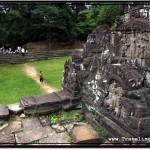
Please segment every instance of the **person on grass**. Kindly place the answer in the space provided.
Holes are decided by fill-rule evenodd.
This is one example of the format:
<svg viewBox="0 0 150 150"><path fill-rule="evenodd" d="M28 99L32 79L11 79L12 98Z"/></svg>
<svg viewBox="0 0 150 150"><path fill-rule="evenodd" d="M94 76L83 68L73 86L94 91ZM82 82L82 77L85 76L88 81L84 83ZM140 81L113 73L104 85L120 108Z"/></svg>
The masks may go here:
<svg viewBox="0 0 150 150"><path fill-rule="evenodd" d="M44 80L42 71L40 71L40 81L42 84Z"/></svg>

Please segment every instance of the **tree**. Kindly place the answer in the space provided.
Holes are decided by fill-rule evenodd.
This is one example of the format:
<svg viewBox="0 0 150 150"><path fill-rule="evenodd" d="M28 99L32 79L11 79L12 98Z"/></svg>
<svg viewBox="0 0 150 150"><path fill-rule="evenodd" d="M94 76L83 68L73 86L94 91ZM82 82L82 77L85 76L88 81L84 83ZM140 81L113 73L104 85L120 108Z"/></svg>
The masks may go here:
<svg viewBox="0 0 150 150"><path fill-rule="evenodd" d="M61 2L57 3L53 2L46 2L41 4L40 2L33 3L25 2L15 2L15 4L2 4L1 2L0 9L0 20L1 18L0 27L0 34L2 35L0 38L0 46L5 45L9 45L15 48L20 45L21 46L29 42L42 41L48 40L49 41L67 41L76 39L85 40L88 34L92 32L95 27L101 24L107 24L112 27L114 23L117 15L122 15L123 10L121 5L113 5L102 2Z"/></svg>
<svg viewBox="0 0 150 150"><path fill-rule="evenodd" d="M114 23L117 16L123 15L123 5L122 5L118 3L116 4L117 3L105 4L106 3L102 4L99 10L99 13L97 17L97 24L108 24L110 27L113 26Z"/></svg>

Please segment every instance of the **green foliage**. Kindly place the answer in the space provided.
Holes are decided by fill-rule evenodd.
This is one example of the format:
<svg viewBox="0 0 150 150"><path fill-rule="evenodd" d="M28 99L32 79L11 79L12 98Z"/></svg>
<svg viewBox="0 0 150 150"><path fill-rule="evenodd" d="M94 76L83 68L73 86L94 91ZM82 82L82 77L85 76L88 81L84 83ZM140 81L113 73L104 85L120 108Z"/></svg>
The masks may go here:
<svg viewBox="0 0 150 150"><path fill-rule="evenodd" d="M76 109L78 110L70 110L66 111L64 110L60 110L54 113L46 115L34 115L32 116L37 116L38 118L38 116L42 118L50 118L50 122L53 124L56 124L60 121L69 120L73 120L84 121L84 118L85 120L83 113L82 115L82 110L80 109Z"/></svg>
<svg viewBox="0 0 150 150"><path fill-rule="evenodd" d="M83 117L84 119L83 115L82 115L78 117L78 115L76 115L81 113L81 110L69 110L67 111L61 110L55 113L51 114L51 122L54 124L58 123L59 121L66 120L78 120L83 121Z"/></svg>
<svg viewBox="0 0 150 150"><path fill-rule="evenodd" d="M104 143L107 138L107 136L103 131L101 128L96 128L96 132L97 132L100 138L100 142L101 144Z"/></svg>
<svg viewBox="0 0 150 150"><path fill-rule="evenodd" d="M117 16L119 16L123 14L123 5L115 4L116 3L112 3L108 4L104 5L104 4L100 7L98 16L97 17L97 24L107 24L111 27L114 23Z"/></svg>
<svg viewBox="0 0 150 150"><path fill-rule="evenodd" d="M88 34L97 26L101 24L107 24L111 27L114 24L116 16L123 15L123 5L118 4L120 3L109 2L109 4L104 2L65 2L60 3L50 2L46 2L42 4L37 2L35 3L15 2L17 3L14 5L1 5L5 10L0 9L0 20L1 18L0 27L0 32L2 36L0 38L0 46L7 45L11 46L11 47L15 48L18 46L22 46L28 42L39 41L49 40L47 41L67 41L75 39L80 39L85 40Z"/></svg>

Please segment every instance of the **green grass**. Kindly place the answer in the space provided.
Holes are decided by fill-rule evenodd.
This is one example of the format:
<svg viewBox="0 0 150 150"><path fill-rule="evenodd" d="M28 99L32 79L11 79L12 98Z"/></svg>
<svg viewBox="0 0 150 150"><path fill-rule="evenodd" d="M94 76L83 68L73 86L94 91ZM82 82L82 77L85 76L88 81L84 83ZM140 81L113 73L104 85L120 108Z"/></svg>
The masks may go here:
<svg viewBox="0 0 150 150"><path fill-rule="evenodd" d="M1 64L0 67L1 72L0 75L0 104L11 104L17 102L19 102L19 99L24 96L36 95L44 92L35 82L35 81L30 78L29 78L24 74L23 70L23 66L22 64L14 65L5 64Z"/></svg>
<svg viewBox="0 0 150 150"><path fill-rule="evenodd" d="M69 110L67 111L61 110L57 112L50 115L51 117L51 123L55 124L59 122L59 121L70 120L78 120L83 121L84 120L84 116L81 114L81 110ZM79 117L78 115L79 113Z"/></svg>
<svg viewBox="0 0 150 150"><path fill-rule="evenodd" d="M71 59L71 56L65 56L67 57L53 58L49 60L44 60L35 62L27 63L30 65L34 66L37 70L38 72L42 71L44 75L44 81L45 81L51 85L53 87L59 90L61 90L61 86L63 74L64 64L66 60Z"/></svg>
<svg viewBox="0 0 150 150"><path fill-rule="evenodd" d="M23 64L15 64L17 65L11 64L0 64L0 72L1 70L0 77L0 104L10 104L18 102L20 98L26 96L37 95L45 93L45 91L41 89L41 88L34 80L30 78L24 73L23 68ZM71 57L67 56L66 57L56 58L50 60L46 60L29 63L30 65L35 66L38 72L41 70L43 71L45 81L57 89L61 90L62 74L64 64L67 59L71 59Z"/></svg>
<svg viewBox="0 0 150 150"><path fill-rule="evenodd" d="M74 110L70 110L64 111L66 110L60 110L54 113L52 113L45 115L41 115L35 114L31 115L27 115L27 117L31 117L31 116L43 118L50 118L50 120L49 120L52 124L56 124L60 121L71 120L75 120L84 121L85 119L83 113L82 115L82 110L80 109L76 109Z"/></svg>

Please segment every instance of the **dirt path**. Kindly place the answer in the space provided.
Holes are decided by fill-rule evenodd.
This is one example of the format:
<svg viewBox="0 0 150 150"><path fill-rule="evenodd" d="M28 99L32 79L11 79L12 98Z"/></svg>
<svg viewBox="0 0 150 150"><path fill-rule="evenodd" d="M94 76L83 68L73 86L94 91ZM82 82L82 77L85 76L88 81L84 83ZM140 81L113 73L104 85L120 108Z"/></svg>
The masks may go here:
<svg viewBox="0 0 150 150"><path fill-rule="evenodd" d="M48 93L54 92L57 91L57 90L53 88L48 84L46 82L40 83L38 74L35 68L36 67L31 66L27 64L24 64L24 70L26 74L34 80Z"/></svg>

